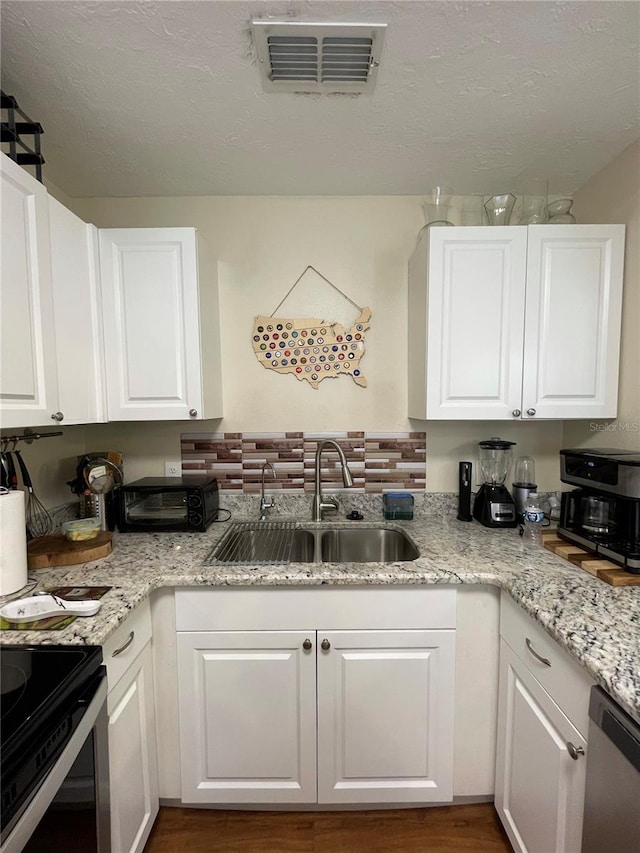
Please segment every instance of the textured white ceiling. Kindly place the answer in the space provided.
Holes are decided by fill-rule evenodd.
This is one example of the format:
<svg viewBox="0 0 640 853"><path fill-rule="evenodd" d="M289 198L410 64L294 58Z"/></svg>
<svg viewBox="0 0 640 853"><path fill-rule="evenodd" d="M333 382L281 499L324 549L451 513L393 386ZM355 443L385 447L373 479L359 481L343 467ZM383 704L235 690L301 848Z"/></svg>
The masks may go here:
<svg viewBox="0 0 640 853"><path fill-rule="evenodd" d="M45 174L71 196L319 194L422 194L435 184L451 185L457 194L522 191L530 178L549 178L551 192L572 192L640 135L639 2L607 2L420 2L335 1L290 2L215 0L196 2L39 2L4 0L1 5L3 86L44 129ZM313 20L387 22L388 30L375 94L357 96L262 93L248 24L252 18L268 16Z"/></svg>

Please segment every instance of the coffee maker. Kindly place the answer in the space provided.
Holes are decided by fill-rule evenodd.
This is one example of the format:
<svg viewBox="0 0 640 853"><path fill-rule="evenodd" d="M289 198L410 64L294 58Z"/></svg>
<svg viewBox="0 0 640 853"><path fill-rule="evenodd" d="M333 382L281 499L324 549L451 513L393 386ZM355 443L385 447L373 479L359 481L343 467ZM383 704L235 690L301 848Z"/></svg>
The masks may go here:
<svg viewBox="0 0 640 853"><path fill-rule="evenodd" d="M580 487L562 494L560 519L557 530L559 537L579 544L590 551L619 564L629 573L640 574L640 453L636 451L607 448L597 449L561 449L560 454L561 481Z"/></svg>
<svg viewBox="0 0 640 853"><path fill-rule="evenodd" d="M504 484L507 478L510 468L512 451L515 442L502 440L498 437L493 437L487 440L479 442L480 452L480 468L483 482L475 498L473 510L473 517L485 526L495 528L512 528L517 526L515 505L513 499Z"/></svg>

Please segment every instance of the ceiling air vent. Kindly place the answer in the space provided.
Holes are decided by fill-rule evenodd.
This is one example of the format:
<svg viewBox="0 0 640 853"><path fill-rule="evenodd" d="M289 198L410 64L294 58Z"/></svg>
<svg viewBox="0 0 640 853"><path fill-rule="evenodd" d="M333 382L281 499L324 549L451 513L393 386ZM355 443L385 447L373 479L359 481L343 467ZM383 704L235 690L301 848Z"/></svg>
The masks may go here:
<svg viewBox="0 0 640 853"><path fill-rule="evenodd" d="M265 92L278 92L371 93L374 88L387 24L277 22L258 20L251 23Z"/></svg>

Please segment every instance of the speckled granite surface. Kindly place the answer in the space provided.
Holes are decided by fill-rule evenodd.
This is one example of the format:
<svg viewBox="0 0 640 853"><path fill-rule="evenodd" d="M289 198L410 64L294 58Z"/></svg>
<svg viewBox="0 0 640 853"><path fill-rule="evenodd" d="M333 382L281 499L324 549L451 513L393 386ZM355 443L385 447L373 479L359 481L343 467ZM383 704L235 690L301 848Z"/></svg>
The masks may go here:
<svg viewBox="0 0 640 853"><path fill-rule="evenodd" d="M114 552L106 559L85 565L36 572L40 588L50 588L57 585L109 585L114 588L103 598L103 605L97 617L77 620L61 632L4 631L0 635L1 643L23 643L102 644L143 598L158 588L201 585L216 586L369 585L490 584L506 590L512 598L556 639L627 711L640 721L640 587L614 588L542 549L524 547L515 530L490 531L475 523L457 523L449 502L435 505L433 514L395 525L404 528L416 543L422 556L410 563L362 564L309 563L262 567L249 566L209 567L202 565L207 554L226 529L226 524L215 524L204 534L116 534Z"/></svg>

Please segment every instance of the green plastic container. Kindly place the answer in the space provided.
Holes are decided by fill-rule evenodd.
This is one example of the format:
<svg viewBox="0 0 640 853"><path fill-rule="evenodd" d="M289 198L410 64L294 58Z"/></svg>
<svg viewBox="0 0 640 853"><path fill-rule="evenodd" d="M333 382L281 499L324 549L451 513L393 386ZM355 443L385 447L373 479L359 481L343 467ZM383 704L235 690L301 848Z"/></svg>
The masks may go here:
<svg viewBox="0 0 640 853"><path fill-rule="evenodd" d="M389 492L383 494L383 515L385 520L413 520L414 514L414 498L412 494L405 492Z"/></svg>

